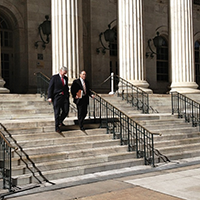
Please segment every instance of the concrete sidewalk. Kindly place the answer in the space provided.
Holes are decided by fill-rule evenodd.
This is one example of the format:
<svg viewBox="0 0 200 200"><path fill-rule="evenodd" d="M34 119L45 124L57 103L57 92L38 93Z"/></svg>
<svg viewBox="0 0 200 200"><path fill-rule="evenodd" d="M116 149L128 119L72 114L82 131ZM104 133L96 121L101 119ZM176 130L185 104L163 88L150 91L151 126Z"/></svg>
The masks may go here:
<svg viewBox="0 0 200 200"><path fill-rule="evenodd" d="M193 200L200 200L200 164L188 166L170 169L166 169L132 176L128 176L120 178L116 178L97 182L59 189L43 192L22 196L15 197L11 198L6 198L4 199L25 200L56 200L54 199L63 200L73 200L77 199L82 200L178 200L182 199Z"/></svg>

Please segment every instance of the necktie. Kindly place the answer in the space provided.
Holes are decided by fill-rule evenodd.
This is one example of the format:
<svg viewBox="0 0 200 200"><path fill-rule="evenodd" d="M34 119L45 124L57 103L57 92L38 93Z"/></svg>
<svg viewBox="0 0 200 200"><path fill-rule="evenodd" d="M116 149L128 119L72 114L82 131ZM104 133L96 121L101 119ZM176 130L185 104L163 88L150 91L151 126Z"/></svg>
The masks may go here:
<svg viewBox="0 0 200 200"><path fill-rule="evenodd" d="M61 77L62 83L63 87L64 85L64 81L63 77Z"/></svg>
<svg viewBox="0 0 200 200"><path fill-rule="evenodd" d="M64 87L64 81L63 77L61 77L62 84ZM64 95L64 92L62 92L62 95Z"/></svg>
<svg viewBox="0 0 200 200"><path fill-rule="evenodd" d="M82 82L83 86L84 93L86 94L86 87L84 79Z"/></svg>

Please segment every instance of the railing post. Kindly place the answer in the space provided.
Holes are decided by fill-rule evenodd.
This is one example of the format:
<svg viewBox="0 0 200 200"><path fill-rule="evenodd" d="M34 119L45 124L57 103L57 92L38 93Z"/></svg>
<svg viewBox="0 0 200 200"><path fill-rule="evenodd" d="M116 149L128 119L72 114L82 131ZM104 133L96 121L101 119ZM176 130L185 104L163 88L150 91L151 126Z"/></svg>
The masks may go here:
<svg viewBox="0 0 200 200"><path fill-rule="evenodd" d="M136 142L136 151L137 153L136 154L138 159L138 150L139 152L138 145L138 140L139 142L138 137L138 132L137 123L135 124L136 128L135 126L136 134L135 133L136 137L136 140L135 138Z"/></svg>
<svg viewBox="0 0 200 200"><path fill-rule="evenodd" d="M199 109L198 107L199 110L198 114L198 118L199 130L200 132L200 103L199 105Z"/></svg>
<svg viewBox="0 0 200 200"><path fill-rule="evenodd" d="M151 150L152 154L152 166L155 167L154 163L155 165L154 156L154 138L152 133L151 137L152 136L151 142L152 141L151 147L152 146Z"/></svg>
<svg viewBox="0 0 200 200"><path fill-rule="evenodd" d="M122 124L121 111L120 113L120 140L122 146Z"/></svg>
<svg viewBox="0 0 200 200"><path fill-rule="evenodd" d="M3 189L6 189L6 179L5 174L6 176L5 171L5 141L3 141L2 150L3 148L3 165L2 169L3 181Z"/></svg>
<svg viewBox="0 0 200 200"><path fill-rule="evenodd" d="M148 144L146 145L145 146L146 142L145 134L146 136L145 131L142 127L142 133L144 137L143 136L143 141L144 145L143 143L144 149L144 153L145 165L147 164L146 153L146 147Z"/></svg>
<svg viewBox="0 0 200 200"><path fill-rule="evenodd" d="M12 185L12 171L11 166L12 168L11 159L12 159L11 156L11 148L9 147L8 146L9 150L9 191L11 191Z"/></svg>
<svg viewBox="0 0 200 200"><path fill-rule="evenodd" d="M147 109L146 113L149 114L149 95L147 93Z"/></svg>
<svg viewBox="0 0 200 200"><path fill-rule="evenodd" d="M170 111L172 111L172 115L174 115L174 104L173 99L174 101L173 95L173 91L171 94L171 106L172 110Z"/></svg>
<svg viewBox="0 0 200 200"><path fill-rule="evenodd" d="M177 94L177 105L178 103L177 108L178 116L180 119L181 114L180 116L180 97L178 92Z"/></svg>
<svg viewBox="0 0 200 200"><path fill-rule="evenodd" d="M187 121L186 117L187 113L186 109L187 109L186 97L184 97L185 107L185 123Z"/></svg>
<svg viewBox="0 0 200 200"><path fill-rule="evenodd" d="M111 91L109 93L110 95L114 94L114 73L112 71L111 76Z"/></svg>
<svg viewBox="0 0 200 200"><path fill-rule="evenodd" d="M129 118L128 118L127 122L128 124L128 128L127 126L128 132L128 151L130 152L131 149L130 148L131 143L130 145L131 142L130 140L130 136L129 123Z"/></svg>
<svg viewBox="0 0 200 200"><path fill-rule="evenodd" d="M106 123L107 131L107 135L109 133L108 128L109 128L108 125L108 103L106 101Z"/></svg>
<svg viewBox="0 0 200 200"><path fill-rule="evenodd" d="M191 115L192 119L192 125L195 126L194 115L194 109L193 111L194 107L194 102L192 100L192 117ZM189 119L188 118L188 120L189 120Z"/></svg>
<svg viewBox="0 0 200 200"><path fill-rule="evenodd" d="M113 112L112 110L113 114L113 118L112 116L113 120L112 130L113 128L112 132L113 130L113 139L117 138L116 137L115 132L115 117L114 115L115 111L114 113L115 108L113 106Z"/></svg>

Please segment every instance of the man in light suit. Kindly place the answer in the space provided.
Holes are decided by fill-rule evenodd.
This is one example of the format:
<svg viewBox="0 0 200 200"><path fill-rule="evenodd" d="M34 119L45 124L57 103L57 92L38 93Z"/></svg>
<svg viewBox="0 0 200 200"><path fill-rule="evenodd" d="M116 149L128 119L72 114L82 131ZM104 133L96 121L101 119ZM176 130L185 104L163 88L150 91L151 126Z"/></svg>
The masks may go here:
<svg viewBox="0 0 200 200"><path fill-rule="evenodd" d="M93 99L94 97L94 96L90 90L89 83L86 79L86 73L85 71L81 71L80 76L81 77L73 81L71 88L72 97L74 98L74 103L76 104L78 112L78 118L79 126L81 130L84 130L83 124L84 122L84 120L87 114L87 107L89 103L89 97L90 95ZM82 98L79 98L79 95L78 97L77 92L80 90L82 90Z"/></svg>
<svg viewBox="0 0 200 200"><path fill-rule="evenodd" d="M69 96L68 77L64 75L68 74L67 73L67 68L63 66L58 74L52 76L49 84L48 93L48 101L52 103L53 103L54 112L55 120L55 131L59 133L61 133L61 129L59 129L63 126L65 126L63 123L64 120L67 116L69 112Z"/></svg>

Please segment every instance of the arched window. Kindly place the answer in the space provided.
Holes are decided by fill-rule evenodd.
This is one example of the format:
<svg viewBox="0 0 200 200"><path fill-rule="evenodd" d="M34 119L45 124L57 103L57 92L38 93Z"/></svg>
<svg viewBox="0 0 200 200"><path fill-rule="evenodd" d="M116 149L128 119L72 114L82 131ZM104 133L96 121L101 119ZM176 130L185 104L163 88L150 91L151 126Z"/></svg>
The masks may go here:
<svg viewBox="0 0 200 200"><path fill-rule="evenodd" d="M195 78L196 82L200 87L200 42L198 41L196 41L194 46L195 48Z"/></svg>
<svg viewBox="0 0 200 200"><path fill-rule="evenodd" d="M0 23L1 39L1 46L4 47L12 47L13 45L12 32L9 27L9 25L5 19L4 18L0 16Z"/></svg>
<svg viewBox="0 0 200 200"><path fill-rule="evenodd" d="M169 81L169 77L168 62L168 45L167 40L163 37L161 38L163 39L162 46L158 48L157 49L157 81L169 82L167 81Z"/></svg>

